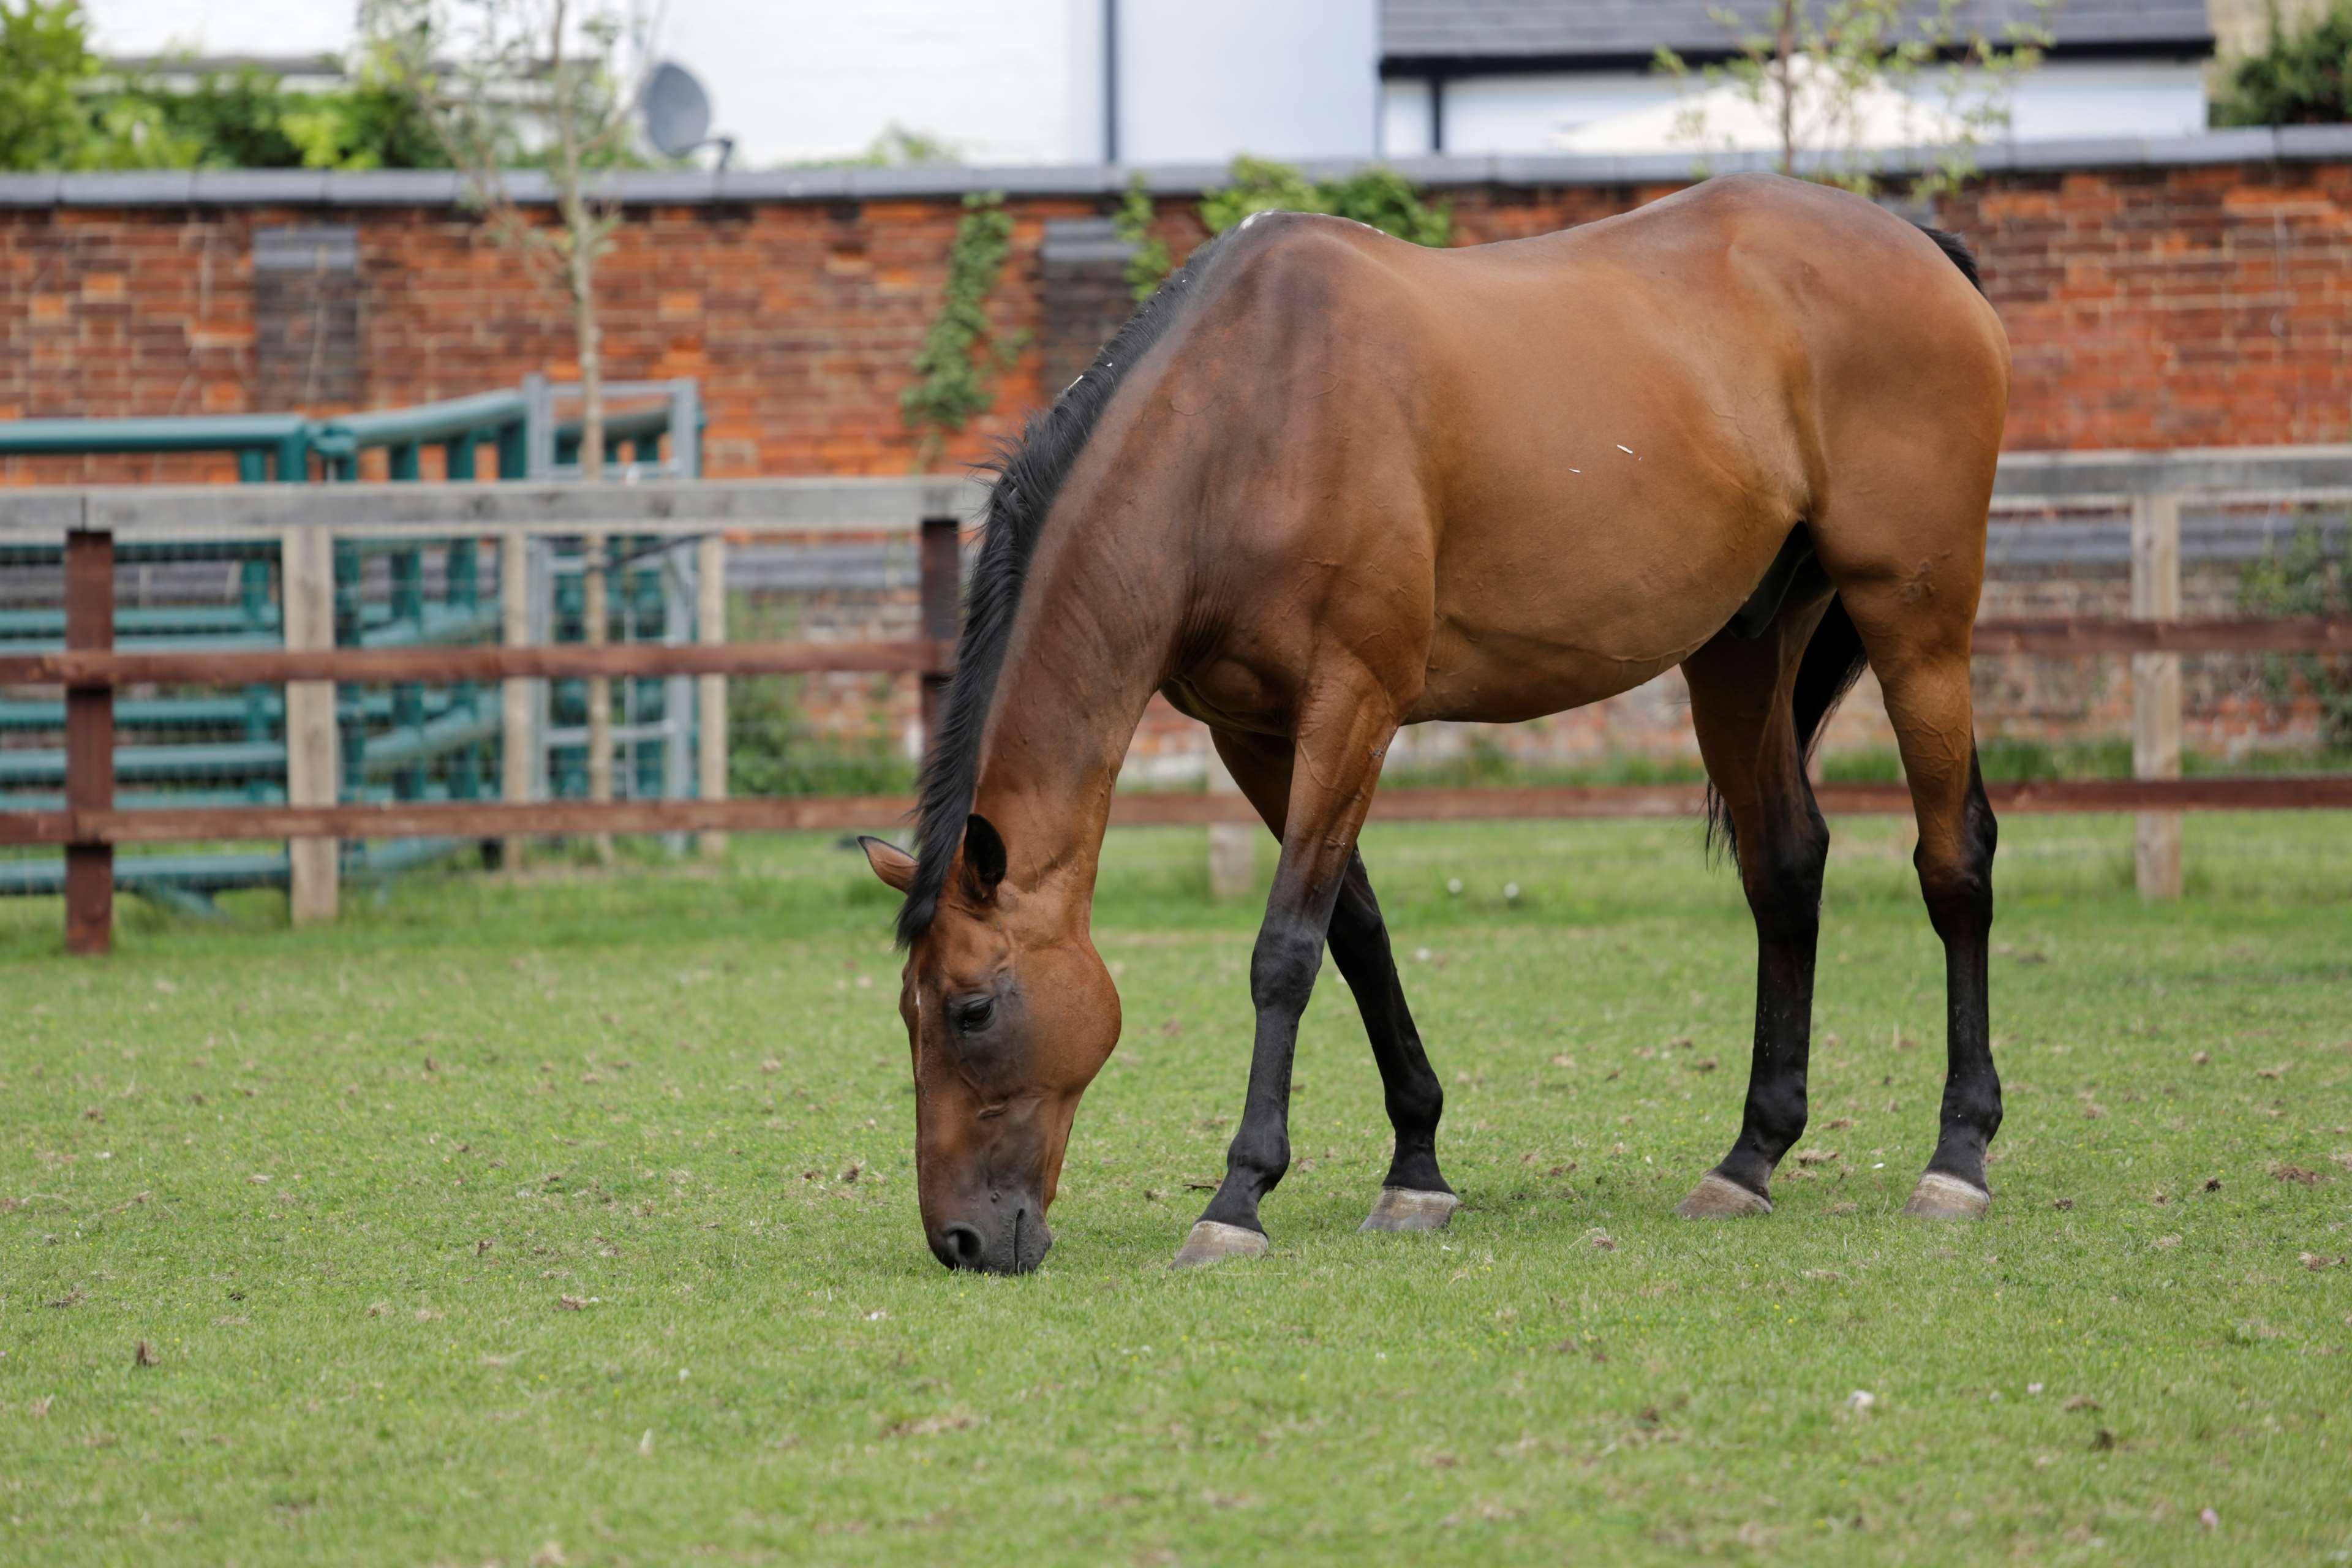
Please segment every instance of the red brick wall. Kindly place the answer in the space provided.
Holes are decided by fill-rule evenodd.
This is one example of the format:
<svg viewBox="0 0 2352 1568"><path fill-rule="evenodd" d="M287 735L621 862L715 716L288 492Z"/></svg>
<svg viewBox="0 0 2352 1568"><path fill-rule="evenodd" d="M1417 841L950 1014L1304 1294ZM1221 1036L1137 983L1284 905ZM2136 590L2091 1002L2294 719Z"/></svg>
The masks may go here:
<svg viewBox="0 0 2352 1568"><path fill-rule="evenodd" d="M1990 290L2011 334L2015 367L2009 444L2013 447L2155 447L2343 441L2352 435L2352 165L2304 163L2003 177L1947 204L1944 220L1980 247Z"/></svg>
<svg viewBox="0 0 2352 1568"><path fill-rule="evenodd" d="M2018 374L2009 443L2021 448L2257 444L2352 438L2352 164L2304 163L1996 176L1947 205L1944 220L1976 244L2015 345ZM527 371L572 372L565 313L461 213L446 208L198 207L0 209L0 416L235 412L256 408L251 246L256 226L332 222L360 233L362 379L368 405L390 406L512 384ZM712 475L906 472L917 447L897 408L913 353L935 310L959 204L941 198L654 207L635 214L603 269L610 373L618 378L698 376L709 411L707 466ZM1015 253L990 309L1000 332L1025 340L992 412L948 447L945 465L979 456L1042 397L1039 247L1046 220L1098 213L1088 198L1016 198ZM1465 243L1539 232L1625 210L1672 187L1466 188L1451 195ZM142 458L131 465L15 462L8 479L158 478L189 473ZM1201 237L1189 203L1166 204L1161 226L1180 253Z"/></svg>

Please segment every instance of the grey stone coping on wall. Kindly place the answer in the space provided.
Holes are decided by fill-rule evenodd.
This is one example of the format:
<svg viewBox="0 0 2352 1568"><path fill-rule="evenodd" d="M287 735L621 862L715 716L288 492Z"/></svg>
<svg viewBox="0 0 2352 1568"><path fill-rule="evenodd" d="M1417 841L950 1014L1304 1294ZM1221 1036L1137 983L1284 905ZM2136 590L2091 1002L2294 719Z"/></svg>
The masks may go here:
<svg viewBox="0 0 2352 1568"><path fill-rule="evenodd" d="M1139 166L1109 164L800 168L777 170L634 172L611 177L609 191L626 202L683 205L944 198L987 191L1016 196L1106 197L1120 192L1139 174L1155 195L1190 196L1223 183L1223 164ZM326 172L273 170L0 174L0 207L53 207L457 205L467 195L463 175L437 171ZM1985 173L2145 168L2352 159L2352 125L2237 128L2175 138L2122 138L1989 144L1975 150L1974 162ZM1308 162L1306 172L1322 178L1375 165L1392 168L1428 187L1591 187L1689 180L1701 163L1694 153L1618 156L1573 154L1433 155L1387 160ZM1809 169L1862 164L1886 174L1918 170L1935 153L1913 148L1846 160L1824 156L1805 161ZM524 169L505 175L506 192L520 203L540 204L552 200L544 174ZM1712 174L1769 168L1770 154L1717 154L1703 161Z"/></svg>

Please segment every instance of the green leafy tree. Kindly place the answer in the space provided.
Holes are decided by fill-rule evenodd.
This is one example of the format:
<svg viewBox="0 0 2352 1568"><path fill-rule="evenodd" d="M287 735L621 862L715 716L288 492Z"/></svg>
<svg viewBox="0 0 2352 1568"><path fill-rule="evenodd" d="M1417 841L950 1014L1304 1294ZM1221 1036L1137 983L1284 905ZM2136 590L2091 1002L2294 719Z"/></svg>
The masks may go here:
<svg viewBox="0 0 2352 1568"><path fill-rule="evenodd" d="M80 166L93 136L90 118L81 92L98 72L99 63L88 47L87 26L78 0L0 0L0 170L43 171Z"/></svg>
<svg viewBox="0 0 2352 1568"><path fill-rule="evenodd" d="M603 476L605 419L603 331L596 271L625 215L613 172L644 163L635 144L635 103L654 57L653 21L633 0L371 0L362 14L364 35L390 79L408 92L466 185L467 198L495 238L520 257L532 278L565 308L572 324L581 392L579 474L592 482ZM612 689L608 678L588 681L588 784L592 801L613 799ZM509 183L508 171L526 146L534 149L553 202L552 224L526 213ZM590 531L583 540L588 641L604 640L604 535ZM613 837L598 833L591 838L597 861L613 863Z"/></svg>
<svg viewBox="0 0 2352 1568"><path fill-rule="evenodd" d="M2221 125L2264 125L2352 122L2352 0L2333 0L2326 9L2290 33L2284 26L2274 1L2270 8L2268 45L2262 52L2241 58L2230 68L2226 82L2214 105L2214 121Z"/></svg>
<svg viewBox="0 0 2352 1568"><path fill-rule="evenodd" d="M14 170L94 170L154 168L447 168L449 162L413 99L387 77L379 51L364 47L353 58L349 86L325 90L290 91L274 73L250 68L203 74L185 86L106 67L89 48L87 19L77 0L0 0L0 168Z"/></svg>
<svg viewBox="0 0 2352 1568"><path fill-rule="evenodd" d="M1729 85L1776 126L1779 171L1794 175L1804 153L1845 154L1850 161L1820 175L1826 182L1872 195L1877 181L1856 159L1867 104L1884 91L1898 93L1936 110L1937 154L1913 183L1911 195L1921 200L1954 187L1976 172L1975 149L2009 124L2009 99L2015 79L2039 65L2052 39L2041 23L2007 23L1997 38L1960 27L1956 0L1774 0L1768 32L1747 31L1738 16L1718 8L1710 13L1733 42L1731 59L1695 70L1675 50L1660 48L1654 68L1679 79ZM1723 148L1703 106L1683 115L1677 132L1704 152ZM2045 15L2051 0L2041 0L2036 12Z"/></svg>
<svg viewBox="0 0 2352 1568"><path fill-rule="evenodd" d="M262 169L303 166L303 147L287 132L287 113L303 95L287 93L277 75L247 66L233 71L206 73L184 91L143 83L127 84L117 99L134 101L146 110L160 131L183 148L189 165Z"/></svg>
<svg viewBox="0 0 2352 1568"><path fill-rule="evenodd" d="M565 303L572 319L582 392L580 464L583 479L601 476L604 426L603 339L595 271L625 215L612 172L644 164L634 140L635 104L653 52L652 23L639 7L624 0L369 0L362 13L365 54L387 86L405 94L450 165L465 175L468 199L496 238L520 256L534 279ZM507 171L527 161L543 171L553 198L555 223L538 223L513 197Z"/></svg>

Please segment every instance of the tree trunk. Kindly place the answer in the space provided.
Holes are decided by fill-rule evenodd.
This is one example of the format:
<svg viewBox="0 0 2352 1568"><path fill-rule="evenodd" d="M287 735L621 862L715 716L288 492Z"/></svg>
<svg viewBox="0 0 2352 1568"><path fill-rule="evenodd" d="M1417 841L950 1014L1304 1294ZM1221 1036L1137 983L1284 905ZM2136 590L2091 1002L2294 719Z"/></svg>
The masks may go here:
<svg viewBox="0 0 2352 1568"><path fill-rule="evenodd" d="M604 407L602 384L601 331L593 282L593 248L597 238L593 216L581 207L575 195L565 216L571 234L569 266L582 392L582 423L579 458L582 479L591 480L602 478L604 455Z"/></svg>
<svg viewBox="0 0 2352 1568"><path fill-rule="evenodd" d="M582 405L579 466L583 480L601 479L604 451L600 324L593 288L593 226L574 190L565 205L565 219L571 230L569 269L580 367ZM589 795L593 802L610 802L614 795L610 678L598 676L589 679L587 736ZM583 536L583 639L593 647L608 641L607 538L601 531ZM614 861L614 841L609 832L592 835L592 849L600 865Z"/></svg>
<svg viewBox="0 0 2352 1568"><path fill-rule="evenodd" d="M1796 171L1795 95L1794 62L1796 52L1796 0L1780 0L1777 7L1776 68L1779 80L1779 124L1780 145L1780 173L1793 176Z"/></svg>

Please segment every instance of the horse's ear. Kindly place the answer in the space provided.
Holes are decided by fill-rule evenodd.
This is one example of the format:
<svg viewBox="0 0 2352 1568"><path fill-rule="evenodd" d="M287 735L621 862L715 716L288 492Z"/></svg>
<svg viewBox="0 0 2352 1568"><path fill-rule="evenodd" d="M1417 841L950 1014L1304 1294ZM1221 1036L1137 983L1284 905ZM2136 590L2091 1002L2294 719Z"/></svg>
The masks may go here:
<svg viewBox="0 0 2352 1568"><path fill-rule="evenodd" d="M869 836L860 836L858 842L875 873L880 880L902 895L908 893L912 887L917 866L916 858L886 840Z"/></svg>
<svg viewBox="0 0 2352 1568"><path fill-rule="evenodd" d="M969 815L963 842L963 863L965 875L975 901L990 900L1007 871L1007 854L1003 839L992 825L983 816Z"/></svg>

